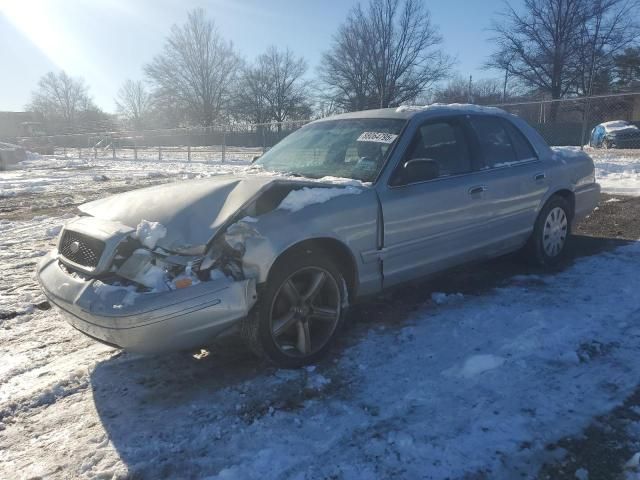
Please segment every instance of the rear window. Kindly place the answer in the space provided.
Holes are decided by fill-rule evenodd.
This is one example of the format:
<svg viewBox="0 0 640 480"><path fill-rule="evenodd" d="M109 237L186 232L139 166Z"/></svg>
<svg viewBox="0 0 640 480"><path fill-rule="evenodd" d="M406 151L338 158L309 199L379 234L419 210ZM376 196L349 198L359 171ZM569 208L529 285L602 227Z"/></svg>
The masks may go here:
<svg viewBox="0 0 640 480"><path fill-rule="evenodd" d="M481 147L486 167L491 168L506 166L519 162L531 160L536 158L535 152L523 134L513 125L509 122L499 117L479 116L474 116L469 120L476 133Z"/></svg>
<svg viewBox="0 0 640 480"><path fill-rule="evenodd" d="M507 120L504 119L500 119L503 123L512 141L512 143L516 153L517 160L521 161L535 159L537 156L533 148L522 132L517 127Z"/></svg>

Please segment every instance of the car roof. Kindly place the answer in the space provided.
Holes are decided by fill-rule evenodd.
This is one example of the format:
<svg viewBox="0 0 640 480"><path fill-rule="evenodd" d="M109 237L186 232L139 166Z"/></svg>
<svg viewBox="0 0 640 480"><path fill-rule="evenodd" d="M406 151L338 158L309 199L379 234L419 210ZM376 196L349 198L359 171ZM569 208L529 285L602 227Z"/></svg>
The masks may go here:
<svg viewBox="0 0 640 480"><path fill-rule="evenodd" d="M428 114L468 114L479 113L497 115L508 115L506 111L493 107L487 107L470 104L435 104L420 106L408 105L391 108L365 110L340 114L317 120L319 122L323 121L344 119L375 118L402 119L407 120L419 115Z"/></svg>

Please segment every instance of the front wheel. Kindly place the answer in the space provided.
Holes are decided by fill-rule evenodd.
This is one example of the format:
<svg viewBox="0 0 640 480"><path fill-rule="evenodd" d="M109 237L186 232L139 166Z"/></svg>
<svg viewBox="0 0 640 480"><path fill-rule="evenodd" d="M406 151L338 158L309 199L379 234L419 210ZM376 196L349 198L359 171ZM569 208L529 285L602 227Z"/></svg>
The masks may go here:
<svg viewBox="0 0 640 480"><path fill-rule="evenodd" d="M242 328L244 338L251 350L279 366L286 368L295 368L314 363L324 355L332 344L343 321L346 295L344 278L339 269L325 252L313 251L306 251L285 257L275 265L252 313Z"/></svg>
<svg viewBox="0 0 640 480"><path fill-rule="evenodd" d="M566 254L567 246L571 232L571 209L567 201L563 198L559 196L553 196L546 203L540 213L536 221L533 232L525 249L528 257L532 261L542 266L552 266L556 265L563 259Z"/></svg>

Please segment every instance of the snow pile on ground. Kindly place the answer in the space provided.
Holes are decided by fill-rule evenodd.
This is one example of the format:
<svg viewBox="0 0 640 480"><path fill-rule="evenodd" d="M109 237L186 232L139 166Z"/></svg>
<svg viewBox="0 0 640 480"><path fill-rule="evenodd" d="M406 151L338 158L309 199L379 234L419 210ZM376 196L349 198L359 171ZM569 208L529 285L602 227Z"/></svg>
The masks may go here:
<svg viewBox="0 0 640 480"><path fill-rule="evenodd" d="M296 212L310 205L324 203L338 196L358 194L362 192L360 188L349 186L338 188L314 188L304 187L300 189L291 191L281 202L278 208L288 210L292 212Z"/></svg>
<svg viewBox="0 0 640 480"><path fill-rule="evenodd" d="M640 196L640 150L622 150L586 149L587 153L593 158L596 169L596 176L597 180L601 185L604 192L614 194Z"/></svg>
<svg viewBox="0 0 640 480"><path fill-rule="evenodd" d="M636 196L640 196L640 150L628 149L597 149L586 147L584 153L588 154L594 161L596 177L601 186L604 193ZM579 156L583 155L583 150L578 147L552 147L553 150L559 152L566 156Z"/></svg>

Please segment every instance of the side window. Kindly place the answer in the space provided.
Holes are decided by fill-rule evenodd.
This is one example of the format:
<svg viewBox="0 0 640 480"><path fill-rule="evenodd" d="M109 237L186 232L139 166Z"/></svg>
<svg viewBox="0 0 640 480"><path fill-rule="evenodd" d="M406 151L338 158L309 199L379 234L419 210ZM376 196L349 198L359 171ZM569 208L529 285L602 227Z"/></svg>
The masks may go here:
<svg viewBox="0 0 640 480"><path fill-rule="evenodd" d="M485 165L490 168L503 166L518 161L515 148L502 121L498 117L480 116L472 116L470 121L477 135L485 161Z"/></svg>
<svg viewBox="0 0 640 480"><path fill-rule="evenodd" d="M533 148L522 132L514 125L506 119L500 119L507 131L511 140L516 153L517 160L522 161L536 159L537 156Z"/></svg>
<svg viewBox="0 0 640 480"><path fill-rule="evenodd" d="M439 178L468 172L472 170L471 159L463 128L460 122L454 119L430 122L421 126L415 136L404 159L405 162L411 159L420 158L435 160L439 167Z"/></svg>

